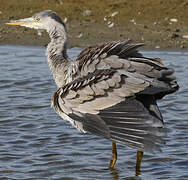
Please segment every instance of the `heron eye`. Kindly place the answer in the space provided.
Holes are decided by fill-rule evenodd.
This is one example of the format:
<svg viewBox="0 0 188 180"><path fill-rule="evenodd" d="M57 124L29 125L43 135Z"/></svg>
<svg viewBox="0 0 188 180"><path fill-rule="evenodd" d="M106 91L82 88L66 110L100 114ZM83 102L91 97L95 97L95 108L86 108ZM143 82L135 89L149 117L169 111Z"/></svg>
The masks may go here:
<svg viewBox="0 0 188 180"><path fill-rule="evenodd" d="M36 17L34 18L36 22L39 22L40 20L40 18Z"/></svg>

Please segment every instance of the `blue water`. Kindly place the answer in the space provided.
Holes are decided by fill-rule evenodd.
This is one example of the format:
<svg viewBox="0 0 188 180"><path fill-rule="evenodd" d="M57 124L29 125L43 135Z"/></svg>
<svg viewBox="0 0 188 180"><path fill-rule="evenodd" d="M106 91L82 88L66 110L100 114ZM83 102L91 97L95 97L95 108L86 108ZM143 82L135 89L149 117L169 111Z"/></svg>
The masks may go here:
<svg viewBox="0 0 188 180"><path fill-rule="evenodd" d="M52 93L57 89L46 61L45 52L45 47L0 46L0 179L4 180L8 179L15 180L41 180L45 179L60 180L124 180L153 180L157 179L184 180L188 180L188 79L188 53L184 52L154 51L143 51L145 56L156 57L161 57L167 65L173 67L176 71L176 75L181 89L176 93L165 97L159 104L168 131L168 135L166 145L162 148L163 152L152 155L150 154L145 154L142 162L141 173L140 177L135 177L135 171L136 151L122 145L118 145L118 161L114 170L109 170L108 166L111 154L111 142L89 134L82 134L75 129L68 123L61 119L50 106ZM75 57L81 50L77 48L73 48L68 51L71 58Z"/></svg>

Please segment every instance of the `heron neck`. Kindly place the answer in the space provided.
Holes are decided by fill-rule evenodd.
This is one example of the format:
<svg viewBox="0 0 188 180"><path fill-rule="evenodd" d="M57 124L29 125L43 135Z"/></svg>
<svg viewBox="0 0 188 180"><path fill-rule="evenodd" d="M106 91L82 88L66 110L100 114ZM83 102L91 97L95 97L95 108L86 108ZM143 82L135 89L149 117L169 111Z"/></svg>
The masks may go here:
<svg viewBox="0 0 188 180"><path fill-rule="evenodd" d="M51 40L52 41L48 44L46 53L48 58L48 63L50 67L52 70L53 72L57 67L57 66L63 63L64 63L68 62L67 47L67 39L68 39L66 30L64 26L60 24L58 25L56 25L52 28L48 30L49 36Z"/></svg>

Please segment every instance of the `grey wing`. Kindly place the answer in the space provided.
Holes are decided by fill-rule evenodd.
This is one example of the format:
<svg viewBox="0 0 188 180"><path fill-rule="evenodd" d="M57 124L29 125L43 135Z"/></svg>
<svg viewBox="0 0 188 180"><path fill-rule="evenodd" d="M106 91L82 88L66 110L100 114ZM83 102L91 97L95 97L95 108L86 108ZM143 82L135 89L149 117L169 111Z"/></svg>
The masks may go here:
<svg viewBox="0 0 188 180"><path fill-rule="evenodd" d="M150 110L134 95L147 89L150 85L149 83L139 79L133 78L135 77L125 75L113 70L99 70L94 73L78 79L60 89L54 94L52 104L58 114L63 118L69 121L80 130L84 132L89 132L135 148L146 151L151 151L154 149L159 150L160 148L157 144L163 142L160 136L165 135L159 131L163 126L161 117L153 116L150 112Z"/></svg>
<svg viewBox="0 0 188 180"><path fill-rule="evenodd" d="M103 110L97 115L90 114L86 114L81 118L84 118L83 123L83 128L87 131L94 134L105 137L105 138L110 139L116 142L144 151L148 152L152 152L155 150L160 151L160 144L162 144L165 142L161 139L165 134L165 130L163 126L162 120L150 114L148 110L140 101L135 98L128 98L127 100L116 105ZM72 117L76 118L75 116Z"/></svg>
<svg viewBox="0 0 188 180"><path fill-rule="evenodd" d="M78 65L81 76L85 76L89 73L93 73L98 69L113 69L117 70L121 74L128 76L132 76L130 77L150 82L150 87L145 90L143 94L151 94L155 96L155 99L160 99L164 96L171 93L177 91L179 87L174 76L173 77L174 69L166 67L163 63L161 59L157 58L154 59L145 57L140 53L138 52L137 48L144 45L142 43L132 44L130 40L126 41L121 41L106 43L99 46L95 46L84 49L79 55L76 61Z"/></svg>

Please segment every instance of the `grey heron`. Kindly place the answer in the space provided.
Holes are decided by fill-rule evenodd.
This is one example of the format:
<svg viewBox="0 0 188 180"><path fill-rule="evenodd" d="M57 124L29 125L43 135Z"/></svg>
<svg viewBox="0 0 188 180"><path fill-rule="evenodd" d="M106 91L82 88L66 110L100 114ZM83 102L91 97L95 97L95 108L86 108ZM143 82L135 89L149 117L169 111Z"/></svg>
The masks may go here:
<svg viewBox="0 0 188 180"><path fill-rule="evenodd" d="M81 132L94 134L112 141L112 154L110 164L110 168L114 168L117 158L116 143L124 144L137 150L136 175L140 175L140 168L143 152L161 151L160 145L165 142L162 138L165 133L163 119L158 107L156 101L171 93L177 91L179 87L173 74L174 70L164 65L161 59L157 58L148 58L143 56L137 49L144 45L140 43L133 44L130 40L124 41L115 41L89 47L83 50L74 61L69 58L67 54L67 47L68 37L65 25L59 16L54 12L50 10L46 10L36 14L29 18L22 19L9 22L8 25L17 25L37 29L41 29L47 31L51 40L47 47L46 53L48 63L58 88L52 98L52 105L55 110L63 119L68 121Z"/></svg>

